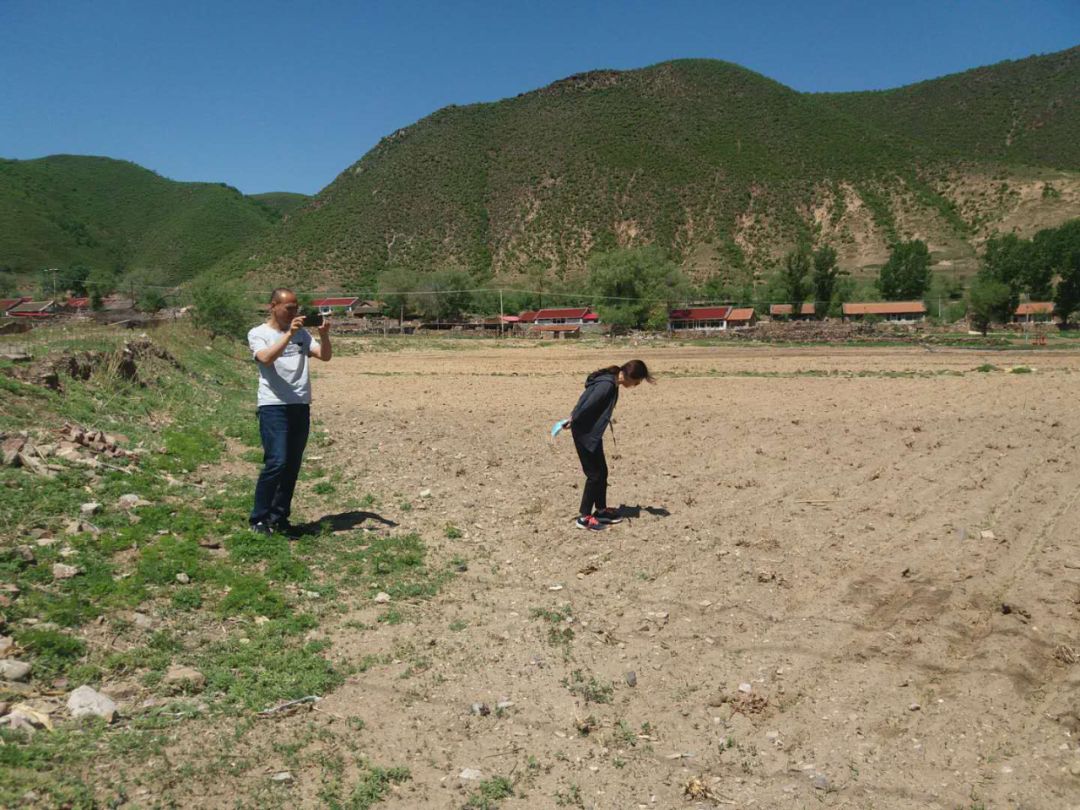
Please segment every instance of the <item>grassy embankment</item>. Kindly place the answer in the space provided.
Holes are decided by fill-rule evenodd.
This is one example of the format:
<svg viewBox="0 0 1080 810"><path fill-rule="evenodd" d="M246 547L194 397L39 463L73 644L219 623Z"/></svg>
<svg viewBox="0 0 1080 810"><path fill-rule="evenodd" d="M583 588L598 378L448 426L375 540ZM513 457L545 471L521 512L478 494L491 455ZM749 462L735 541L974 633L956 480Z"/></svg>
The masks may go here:
<svg viewBox="0 0 1080 810"><path fill-rule="evenodd" d="M62 377L62 393L13 380L0 360L0 432L28 431L37 443L57 442L54 431L68 421L121 436L121 446L145 451L138 463L112 460L97 469L66 462L52 479L17 468L0 468L0 580L18 586L3 608L1 633L16 640L15 657L33 664L28 692L10 686L0 699L54 707L55 732L0 729L0 805L100 807L140 792L166 804L172 788L193 776L212 781L252 769L266 744L249 739L255 713L285 701L330 692L346 678L381 662L372 656L348 661L319 633L380 590L400 602L431 597L451 574L449 567L428 565L423 538L403 531L354 529L333 534L326 528L295 540L257 537L244 528L260 452L252 400L253 372L243 348L179 327L155 331L153 340L174 354L179 364L157 359L140 361L138 384L115 376L115 362L103 362L86 382ZM362 724L349 724L331 755L319 759L327 806L367 807L408 772L377 767L356 754L363 743ZM348 485L314 461L330 439L315 426L301 485L305 506L328 514L379 509L377 494L346 493ZM114 724L71 721L62 707L69 691L83 684L128 695ZM125 336L112 333L38 330L28 340L35 357L65 349L103 351L115 359ZM162 681L170 665L194 666L206 677L205 687L178 691ZM258 795L238 797L256 807L286 801L282 788L263 782ZM84 519L98 531L65 532L88 500L102 504L101 512ZM302 768L309 739L289 742L285 758ZM151 503L128 511L117 506L119 497L132 492ZM54 579L52 566L59 561L82 571L70 579ZM168 754L184 739L200 741L180 758Z"/></svg>

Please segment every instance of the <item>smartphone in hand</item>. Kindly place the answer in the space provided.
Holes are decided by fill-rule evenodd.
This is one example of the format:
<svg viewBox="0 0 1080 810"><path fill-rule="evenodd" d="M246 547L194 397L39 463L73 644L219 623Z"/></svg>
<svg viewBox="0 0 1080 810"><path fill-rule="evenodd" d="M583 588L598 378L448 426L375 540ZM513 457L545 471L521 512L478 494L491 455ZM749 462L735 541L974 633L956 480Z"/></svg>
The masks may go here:
<svg viewBox="0 0 1080 810"><path fill-rule="evenodd" d="M309 328L317 328L323 325L323 317L321 313L315 310L312 310L305 313L304 318L304 327Z"/></svg>

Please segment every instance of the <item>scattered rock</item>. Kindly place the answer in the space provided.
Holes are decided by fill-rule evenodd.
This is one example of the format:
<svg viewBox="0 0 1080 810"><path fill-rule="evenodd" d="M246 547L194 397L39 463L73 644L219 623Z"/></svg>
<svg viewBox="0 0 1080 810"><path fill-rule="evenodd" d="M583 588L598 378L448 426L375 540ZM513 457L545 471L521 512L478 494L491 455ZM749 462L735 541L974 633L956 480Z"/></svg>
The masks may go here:
<svg viewBox="0 0 1080 810"><path fill-rule="evenodd" d="M271 781L278 783L291 783L293 780L293 775L287 771L281 771L273 774L271 777Z"/></svg>
<svg viewBox="0 0 1080 810"><path fill-rule="evenodd" d="M26 681L30 674L32 668L30 664L16 659L0 659L0 679L18 682Z"/></svg>
<svg viewBox="0 0 1080 810"><path fill-rule="evenodd" d="M916 712L921 710L921 705L918 703L913 703L908 706L910 712Z"/></svg>
<svg viewBox="0 0 1080 810"><path fill-rule="evenodd" d="M421 498L430 498L432 495L432 490L426 488L422 490L418 493Z"/></svg>
<svg viewBox="0 0 1080 810"><path fill-rule="evenodd" d="M32 732L40 728L53 730L53 725L47 711L40 710L26 703L17 703L11 707L8 713L0 718L0 724L16 729L22 728ZM24 793L23 799L27 798Z"/></svg>
<svg viewBox="0 0 1080 810"><path fill-rule="evenodd" d="M636 687L637 683L637 677L636 672L631 670L632 671L627 671L624 675L625 683L630 687Z"/></svg>
<svg viewBox="0 0 1080 810"><path fill-rule="evenodd" d="M190 579L189 575L183 572L181 572L176 575L176 581L181 584L190 584Z"/></svg>
<svg viewBox="0 0 1080 810"><path fill-rule="evenodd" d="M379 592L373 597L373 601L378 604L383 604L388 603L392 600L389 594L385 592Z"/></svg>
<svg viewBox="0 0 1080 810"><path fill-rule="evenodd" d="M20 545L15 547L14 552L14 556L23 562L30 564L36 563L36 557L33 547L26 545Z"/></svg>
<svg viewBox="0 0 1080 810"><path fill-rule="evenodd" d="M96 502L88 502L82 504L80 507L80 513L85 517L91 516L100 512L102 508L100 503Z"/></svg>
<svg viewBox="0 0 1080 810"><path fill-rule="evenodd" d="M994 532L990 530L981 530L980 535L981 539L988 540L992 540L996 539Z"/></svg>
<svg viewBox="0 0 1080 810"><path fill-rule="evenodd" d="M812 776L812 786L818 790L827 791L832 787L827 777L821 773L817 773Z"/></svg>
<svg viewBox="0 0 1080 810"><path fill-rule="evenodd" d="M70 521L65 528L65 534L70 535L75 535L85 533L97 534L101 531L91 524L84 521ZM41 539L39 539L37 544L42 545Z"/></svg>
<svg viewBox="0 0 1080 810"><path fill-rule="evenodd" d="M6 657L9 652L14 648L14 640L10 637L4 636L0 636L0 657Z"/></svg>
<svg viewBox="0 0 1080 810"><path fill-rule="evenodd" d="M496 707L497 710L505 710L514 706L514 702L508 699L504 699L497 702Z"/></svg>
<svg viewBox="0 0 1080 810"><path fill-rule="evenodd" d="M81 569L75 566L68 565L63 563L57 563L52 566L52 574L55 579L69 579L74 577L81 573Z"/></svg>
<svg viewBox="0 0 1080 810"><path fill-rule="evenodd" d="M19 466L18 461L20 453L26 443L26 439L16 436L5 439L0 447L0 457L4 466Z"/></svg>
<svg viewBox="0 0 1080 810"><path fill-rule="evenodd" d="M471 768L464 768L459 774L459 779L463 781L479 781L483 779L483 775L481 771Z"/></svg>
<svg viewBox="0 0 1080 810"><path fill-rule="evenodd" d="M10 706L8 702L4 701L0 701L0 717L4 716L9 712Z"/></svg>
<svg viewBox="0 0 1080 810"><path fill-rule="evenodd" d="M472 714L480 716L486 716L490 715L491 711L487 704L478 702L472 704L471 709Z"/></svg>
<svg viewBox="0 0 1080 810"><path fill-rule="evenodd" d="M206 683L206 678L199 670L189 667L177 665L172 665L168 669L162 679L163 684L175 691L181 691L186 687L198 691L204 688Z"/></svg>
<svg viewBox="0 0 1080 810"><path fill-rule="evenodd" d="M111 723L116 715L118 707L109 697L96 691L87 685L83 685L73 691L68 698L67 706L73 717L78 718L86 716L95 716L103 718L107 723Z"/></svg>
<svg viewBox="0 0 1080 810"><path fill-rule="evenodd" d="M752 684L743 682L739 684L738 690L743 693L750 694L753 690Z"/></svg>
<svg viewBox="0 0 1080 810"><path fill-rule="evenodd" d="M118 500L117 504L120 509L129 510L139 507L152 505L151 502L144 499L137 494L129 493L121 496Z"/></svg>

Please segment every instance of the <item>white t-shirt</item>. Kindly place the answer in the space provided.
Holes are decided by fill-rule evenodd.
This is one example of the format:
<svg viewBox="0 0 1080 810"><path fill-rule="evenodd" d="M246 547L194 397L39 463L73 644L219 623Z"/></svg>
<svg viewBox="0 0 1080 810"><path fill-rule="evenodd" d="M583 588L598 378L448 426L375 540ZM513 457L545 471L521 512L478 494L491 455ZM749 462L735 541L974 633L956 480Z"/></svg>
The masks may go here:
<svg viewBox="0 0 1080 810"><path fill-rule="evenodd" d="M313 351L319 349L319 343L313 339L307 330L301 329L295 333L282 354L270 365L257 362L256 353L277 343L285 333L264 323L249 330L248 343L259 370L260 376L257 400L257 405L311 404L311 390L309 377L308 358Z"/></svg>

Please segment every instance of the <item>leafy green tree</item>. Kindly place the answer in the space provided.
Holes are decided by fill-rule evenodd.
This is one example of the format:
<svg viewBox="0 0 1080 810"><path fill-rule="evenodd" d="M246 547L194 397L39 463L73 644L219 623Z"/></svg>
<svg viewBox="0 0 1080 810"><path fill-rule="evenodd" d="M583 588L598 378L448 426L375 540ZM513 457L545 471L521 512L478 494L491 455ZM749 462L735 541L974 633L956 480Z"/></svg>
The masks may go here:
<svg viewBox="0 0 1080 810"><path fill-rule="evenodd" d="M235 282L220 281L211 274L200 275L191 285L190 292L194 306L193 319L196 325L210 332L212 337L225 336L243 340L253 323L254 309L240 286Z"/></svg>
<svg viewBox="0 0 1080 810"><path fill-rule="evenodd" d="M930 258L927 246L921 239L894 244L890 257L879 273L878 285L884 300L913 300L922 298L930 285Z"/></svg>
<svg viewBox="0 0 1080 810"><path fill-rule="evenodd" d="M91 269L86 278L85 287L91 299L91 306L96 310L102 309L103 298L112 293L119 284L120 276L114 269L102 266L98 266Z"/></svg>
<svg viewBox="0 0 1080 810"><path fill-rule="evenodd" d="M1011 304L1012 300L1012 291L1008 285L991 277L987 273L976 277L969 290L969 308L972 325L986 335L992 322L1006 322L1014 308Z"/></svg>
<svg viewBox="0 0 1080 810"><path fill-rule="evenodd" d="M155 313L163 309L168 305L164 294L157 288L152 287L145 288L137 294L136 306L141 311Z"/></svg>
<svg viewBox="0 0 1080 810"><path fill-rule="evenodd" d="M651 323L666 322L667 311L672 305L686 299L690 290L690 284L662 248L650 246L641 248L614 250L593 255L588 262L588 283L590 292L597 297L601 319L609 324L631 328L641 328Z"/></svg>
<svg viewBox="0 0 1080 810"><path fill-rule="evenodd" d="M463 270L450 269L435 272L425 279L410 296L412 308L425 318L430 320L449 321L459 320L472 304L472 293L468 291L475 285L471 276Z"/></svg>
<svg viewBox="0 0 1080 810"><path fill-rule="evenodd" d="M60 270L57 277L57 289L62 292L66 291L75 297L82 297L87 295L87 281L90 275L90 269L84 265L76 264Z"/></svg>
<svg viewBox="0 0 1080 810"><path fill-rule="evenodd" d="M1015 310L1021 293L1028 285L1024 283L1040 274L1034 269L1039 264L1034 246L1031 241L1021 239L1014 234L996 234L988 239L985 247L982 272L989 278L1006 285L1010 290L1010 311ZM1042 287L1041 282L1036 285Z"/></svg>
<svg viewBox="0 0 1080 810"><path fill-rule="evenodd" d="M17 288L14 276L5 270L0 269L0 297L10 297L15 295Z"/></svg>
<svg viewBox="0 0 1080 810"><path fill-rule="evenodd" d="M1068 265L1062 269L1054 296L1055 314L1061 319L1062 323L1067 323L1074 312L1080 309L1080 248L1071 253Z"/></svg>
<svg viewBox="0 0 1080 810"><path fill-rule="evenodd" d="M779 289L783 291L783 297L785 301L793 304L793 314L799 314L809 291L808 278L813 262L809 246L801 243L798 247L786 254L779 272Z"/></svg>
<svg viewBox="0 0 1080 810"><path fill-rule="evenodd" d="M813 279L814 295L816 304L815 311L817 319L824 318L832 304L837 288L837 282L846 272L839 269L836 251L830 246L824 245L813 253Z"/></svg>
<svg viewBox="0 0 1080 810"><path fill-rule="evenodd" d="M377 284L379 297L384 303L384 314L393 317L400 318L410 304L410 295L418 286L418 276L414 270L401 266L395 266L386 270L379 276Z"/></svg>

